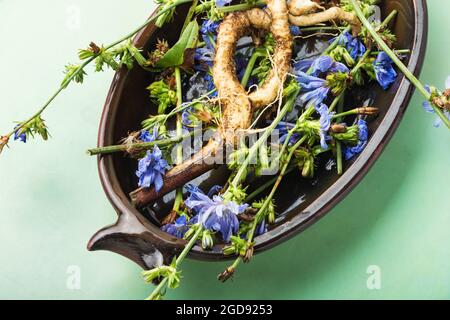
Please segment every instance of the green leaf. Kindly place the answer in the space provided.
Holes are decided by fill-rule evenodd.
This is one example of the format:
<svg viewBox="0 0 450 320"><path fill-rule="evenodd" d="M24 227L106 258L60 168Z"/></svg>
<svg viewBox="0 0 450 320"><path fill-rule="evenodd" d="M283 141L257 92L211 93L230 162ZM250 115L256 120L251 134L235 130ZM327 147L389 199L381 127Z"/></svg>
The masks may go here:
<svg viewBox="0 0 450 320"><path fill-rule="evenodd" d="M170 49L167 52L154 66L158 69L163 69L171 67L178 66L182 65L184 61L184 53L186 49L191 49L195 47L198 37L199 28L198 23L194 20L188 24L177 43Z"/></svg>

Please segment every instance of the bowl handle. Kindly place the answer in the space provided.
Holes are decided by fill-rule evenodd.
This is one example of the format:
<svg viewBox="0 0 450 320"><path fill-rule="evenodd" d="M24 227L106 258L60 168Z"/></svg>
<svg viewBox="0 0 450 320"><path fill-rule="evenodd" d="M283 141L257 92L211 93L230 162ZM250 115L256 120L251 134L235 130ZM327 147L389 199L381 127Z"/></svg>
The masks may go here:
<svg viewBox="0 0 450 320"><path fill-rule="evenodd" d="M173 258L181 252L185 244L184 240L173 238L169 235L164 237L150 231L157 227L150 226L140 214L135 215L130 213L124 213L118 212L118 219L115 224L104 228L95 233L90 240L87 246L88 251L105 250L114 252L124 256L135 262L144 269L151 269L166 264L170 264Z"/></svg>

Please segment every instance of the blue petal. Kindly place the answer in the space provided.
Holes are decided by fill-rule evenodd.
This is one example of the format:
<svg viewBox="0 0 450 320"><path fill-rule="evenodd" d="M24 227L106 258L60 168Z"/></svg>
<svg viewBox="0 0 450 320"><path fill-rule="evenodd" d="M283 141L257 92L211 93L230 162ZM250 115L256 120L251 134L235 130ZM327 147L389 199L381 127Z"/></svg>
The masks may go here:
<svg viewBox="0 0 450 320"><path fill-rule="evenodd" d="M392 61L390 57L384 52L380 52L377 57L374 63L374 69L378 83L382 86L384 90L387 90L390 86L395 80L397 76L397 72L394 69L392 65Z"/></svg>
<svg viewBox="0 0 450 320"><path fill-rule="evenodd" d="M302 34L301 31L300 27L291 25L290 28L291 34L294 36L298 36Z"/></svg>
<svg viewBox="0 0 450 320"><path fill-rule="evenodd" d="M232 0L216 0L215 3L216 1L216 6L219 7L223 7L228 4L232 2Z"/></svg>

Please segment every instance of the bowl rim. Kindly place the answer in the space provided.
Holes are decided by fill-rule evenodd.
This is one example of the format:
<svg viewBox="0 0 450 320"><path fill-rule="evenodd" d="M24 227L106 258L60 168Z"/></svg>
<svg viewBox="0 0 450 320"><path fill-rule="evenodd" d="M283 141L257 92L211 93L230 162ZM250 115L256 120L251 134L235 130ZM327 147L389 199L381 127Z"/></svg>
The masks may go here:
<svg viewBox="0 0 450 320"><path fill-rule="evenodd" d="M260 252L271 248L291 238L306 229L324 216L356 187L375 163L398 127L414 91L413 85L403 76L396 93L386 114L369 141L365 149L343 175L300 213L263 235L255 238L255 252ZM180 246L180 239L175 239L152 224L136 209L132 205L127 195L122 190L115 172L111 156L98 156L98 171L102 186L109 200L119 215L126 213L134 215L148 231L156 235L170 246ZM408 67L416 76L420 73L425 55L428 29L428 16L426 0L412 0L415 20L413 45ZM111 140L112 130L109 120L113 115L120 101L120 93L123 88L127 78L127 70L121 69L115 73L102 113L98 133L98 147L104 146L106 141ZM189 252L189 257L202 260L223 260L230 259L218 251L204 251L197 245ZM144 46L149 36L157 29L152 22L134 37L135 46Z"/></svg>

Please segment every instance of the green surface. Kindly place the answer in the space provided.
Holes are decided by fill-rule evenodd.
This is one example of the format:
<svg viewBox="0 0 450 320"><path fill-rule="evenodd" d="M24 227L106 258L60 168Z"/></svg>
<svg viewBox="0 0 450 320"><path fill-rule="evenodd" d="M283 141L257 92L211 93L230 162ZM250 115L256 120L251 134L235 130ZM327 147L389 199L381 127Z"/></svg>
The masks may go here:
<svg viewBox="0 0 450 320"><path fill-rule="evenodd" d="M422 110L420 97L416 94L398 131L377 163L360 185L326 217L299 236L255 258L251 265L242 266L233 281L222 285L214 278L226 264L188 261L183 266L184 281L178 290L169 292L168 298L238 298L333 299L450 298L450 207L448 199L450 184L448 131L431 127L433 118ZM141 280L138 267L121 256L108 252L87 252L85 248L88 239L99 228L114 221L115 215L102 190L98 179L95 159L85 155L84 150L96 144L97 125L113 72L89 76L83 86L72 86L55 103L45 117L53 136L46 144L38 140L27 144L11 143L12 150L6 150L0 159L0 298L117 299L142 299L153 289ZM2 133L11 127L11 120L21 120L31 113L60 83L64 63L76 61L76 49L84 47L92 40L107 43L124 34L146 18L153 7L150 0L123 1L119 0L39 0L0 0L1 75L0 80L0 126ZM433 0L429 2L430 28L428 51L421 80L442 86L450 71L450 39L450 25L448 21L449 1ZM381 273L381 290L369 290L366 284L368 277L367 270L370 265L378 266ZM81 272L81 289L70 290L71 265ZM71 17L79 9L80 13L79 29Z"/></svg>

